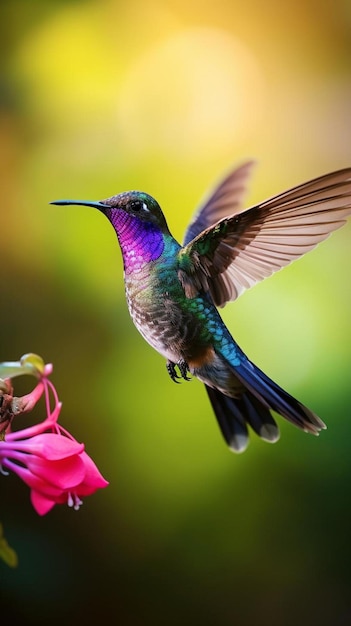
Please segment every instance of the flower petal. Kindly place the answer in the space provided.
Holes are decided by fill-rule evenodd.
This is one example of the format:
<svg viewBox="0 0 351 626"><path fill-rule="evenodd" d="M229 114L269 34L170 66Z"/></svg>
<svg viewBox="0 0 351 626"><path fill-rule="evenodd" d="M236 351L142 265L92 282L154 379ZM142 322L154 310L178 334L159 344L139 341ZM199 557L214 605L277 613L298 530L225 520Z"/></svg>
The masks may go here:
<svg viewBox="0 0 351 626"><path fill-rule="evenodd" d="M28 459L26 461L27 468L36 476L45 482L49 483L57 488L68 490L78 486L84 479L86 473L84 463L79 455L72 456L65 459L54 461L48 461L44 458L28 455Z"/></svg>
<svg viewBox="0 0 351 626"><path fill-rule="evenodd" d="M80 454L80 458L83 460L85 468L85 475L84 479L80 485L75 489L76 493L80 496L89 495L95 492L97 489L106 487L109 483L105 480L95 464L85 451Z"/></svg>
<svg viewBox="0 0 351 626"><path fill-rule="evenodd" d="M18 475L23 481L26 484L31 488L39 491L43 494L51 497L56 500L62 494L64 490L46 481L39 477L34 474L27 468L17 464L8 459L4 459L3 465Z"/></svg>
<svg viewBox="0 0 351 626"><path fill-rule="evenodd" d="M46 496L43 494L31 488L30 499L31 497L31 502L34 508L39 515L44 515L50 511L54 506L56 504L56 500Z"/></svg>
<svg viewBox="0 0 351 626"><path fill-rule="evenodd" d="M84 444L80 444L76 441L67 437L54 433L44 433L32 436L32 437L23 441L17 440L14 446L16 450L18 450L42 457L49 461L59 460L80 454L84 449ZM3 443L4 450L1 451L4 456L7 442L10 449L11 444L11 439L7 438Z"/></svg>

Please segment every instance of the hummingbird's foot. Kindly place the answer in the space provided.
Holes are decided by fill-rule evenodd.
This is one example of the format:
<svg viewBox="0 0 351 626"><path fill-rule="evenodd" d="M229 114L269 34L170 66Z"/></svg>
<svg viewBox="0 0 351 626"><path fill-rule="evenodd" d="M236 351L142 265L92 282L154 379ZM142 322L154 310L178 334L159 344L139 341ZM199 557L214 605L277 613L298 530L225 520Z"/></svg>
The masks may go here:
<svg viewBox="0 0 351 626"><path fill-rule="evenodd" d="M176 380L180 378L177 373L175 367L176 364L173 362L169 360L168 360L166 364L167 370L170 377L172 381L178 384L180 383L178 382L180 381Z"/></svg>
<svg viewBox="0 0 351 626"><path fill-rule="evenodd" d="M187 381L191 381L191 378L187 376L189 370L188 365L185 361L181 360L176 363L172 362L173 361L168 360L166 365L168 373L173 382L179 384L179 379L182 378ZM176 365L178 368L180 373L180 377L176 371Z"/></svg>
<svg viewBox="0 0 351 626"><path fill-rule="evenodd" d="M187 381L190 381L191 379L191 378L187 376L187 374L189 370L188 365L186 361L180 360L177 364L182 378Z"/></svg>

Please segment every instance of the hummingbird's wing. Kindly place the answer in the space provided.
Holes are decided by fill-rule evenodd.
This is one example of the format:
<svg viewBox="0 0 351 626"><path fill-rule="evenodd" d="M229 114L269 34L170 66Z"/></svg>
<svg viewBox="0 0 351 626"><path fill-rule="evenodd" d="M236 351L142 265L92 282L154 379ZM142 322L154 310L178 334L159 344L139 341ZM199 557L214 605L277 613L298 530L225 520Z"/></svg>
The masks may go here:
<svg viewBox="0 0 351 626"><path fill-rule="evenodd" d="M250 160L229 173L206 199L200 206L188 227L184 237L184 246L192 240L203 231L225 217L239 212L242 208L242 202L247 186L247 181L250 175L255 162Z"/></svg>
<svg viewBox="0 0 351 626"><path fill-rule="evenodd" d="M222 307L228 300L234 300L245 290L315 247L318 243L327 238L330 233L343 225L346 219L351 213L351 167L315 179L276 196L242 212L221 220L201 233L179 251L179 278L183 285L187 297L193 297L202 289L210 292L215 304Z"/></svg>

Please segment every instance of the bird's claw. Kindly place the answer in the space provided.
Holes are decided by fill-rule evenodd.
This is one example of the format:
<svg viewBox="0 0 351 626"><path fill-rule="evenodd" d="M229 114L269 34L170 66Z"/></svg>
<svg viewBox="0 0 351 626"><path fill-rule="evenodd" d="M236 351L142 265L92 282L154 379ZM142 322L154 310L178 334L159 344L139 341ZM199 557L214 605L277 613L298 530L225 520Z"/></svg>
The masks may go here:
<svg viewBox="0 0 351 626"><path fill-rule="evenodd" d="M175 367L175 363L169 360L168 360L166 365L168 373L172 381L178 384L180 383L178 382L180 381L176 380L180 378L177 373Z"/></svg>
<svg viewBox="0 0 351 626"><path fill-rule="evenodd" d="M185 361L181 360L175 363L169 360L167 362L167 370L169 375L173 382L179 384L181 378L187 381L191 381L191 378L187 376L189 370L188 365ZM180 373L180 377L176 371L176 365L178 368Z"/></svg>
<svg viewBox="0 0 351 626"><path fill-rule="evenodd" d="M184 380L189 381L192 379L186 375L189 370L188 367L188 364L184 361L182 360L177 363L181 376Z"/></svg>

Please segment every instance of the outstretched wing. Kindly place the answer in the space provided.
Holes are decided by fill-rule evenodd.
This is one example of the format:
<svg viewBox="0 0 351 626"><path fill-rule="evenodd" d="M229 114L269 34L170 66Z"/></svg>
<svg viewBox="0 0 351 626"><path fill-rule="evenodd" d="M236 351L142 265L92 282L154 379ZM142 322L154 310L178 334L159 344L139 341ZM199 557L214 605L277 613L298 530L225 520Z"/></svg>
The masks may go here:
<svg viewBox="0 0 351 626"><path fill-rule="evenodd" d="M313 248L333 231L342 226L351 212L351 167L315 179L276 196L242 212L221 220L201 233L179 251L179 278L188 297L193 297L202 289L210 292L215 304L222 307L228 300L234 300L245 290L301 256Z"/></svg>
<svg viewBox="0 0 351 626"><path fill-rule="evenodd" d="M183 245L188 243L203 231L225 217L239 212L242 208L242 202L247 186L247 181L250 175L255 162L250 160L229 173L212 192L210 196L205 200L196 213L185 234Z"/></svg>

